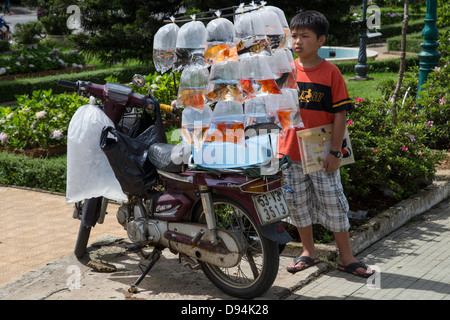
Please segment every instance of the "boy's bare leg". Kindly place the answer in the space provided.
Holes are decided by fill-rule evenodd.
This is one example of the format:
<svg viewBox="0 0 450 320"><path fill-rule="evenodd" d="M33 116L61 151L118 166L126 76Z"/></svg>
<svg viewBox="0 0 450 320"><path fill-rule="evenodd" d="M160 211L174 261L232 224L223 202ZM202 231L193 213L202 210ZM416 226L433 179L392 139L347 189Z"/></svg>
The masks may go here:
<svg viewBox="0 0 450 320"><path fill-rule="evenodd" d="M350 244L349 234L348 231L344 231L346 232L334 232L334 237L339 250L339 264L346 266L354 262L358 262L358 260L353 256ZM359 273L365 273L366 269L362 268L358 268L355 270Z"/></svg>
<svg viewBox="0 0 450 320"><path fill-rule="evenodd" d="M312 225L307 227L302 228L298 227L297 229L299 233L301 240L303 248L303 252L302 252L301 256L307 256L313 259L317 258L317 255L315 249L313 235L313 230ZM308 264L304 261L301 261L300 264L302 266Z"/></svg>

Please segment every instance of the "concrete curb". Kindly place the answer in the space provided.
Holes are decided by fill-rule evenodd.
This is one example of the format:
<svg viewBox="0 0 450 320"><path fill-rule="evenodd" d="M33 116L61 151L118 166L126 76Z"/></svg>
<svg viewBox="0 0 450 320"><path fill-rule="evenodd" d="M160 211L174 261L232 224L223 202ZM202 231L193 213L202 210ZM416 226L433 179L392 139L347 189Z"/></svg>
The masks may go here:
<svg viewBox="0 0 450 320"><path fill-rule="evenodd" d="M392 207L382 212L375 217L371 218L367 223L360 226L350 232L350 241L354 255L356 255L371 245L402 226L409 220L425 212L442 201L450 195L450 181L448 181L449 175L440 175L438 180L417 193L410 198L403 200ZM338 249L334 241L329 244L316 244L316 249L320 258L334 262L338 255ZM288 243L282 255L290 257L294 257L298 256L302 249L301 243Z"/></svg>

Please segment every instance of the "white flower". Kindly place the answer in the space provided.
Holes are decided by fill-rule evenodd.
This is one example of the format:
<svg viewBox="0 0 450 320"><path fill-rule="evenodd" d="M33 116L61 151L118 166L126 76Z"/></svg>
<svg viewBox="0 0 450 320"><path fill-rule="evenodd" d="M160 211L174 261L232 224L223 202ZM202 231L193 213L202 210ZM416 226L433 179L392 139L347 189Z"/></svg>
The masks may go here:
<svg viewBox="0 0 450 320"><path fill-rule="evenodd" d="M6 68L2 67L1 69L0 67L0 75L6 74Z"/></svg>
<svg viewBox="0 0 450 320"><path fill-rule="evenodd" d="M29 68L34 68L35 66L33 64L29 64Z"/></svg>
<svg viewBox="0 0 450 320"><path fill-rule="evenodd" d="M8 114L6 118L9 119L11 119L14 115L15 114L11 113L9 114Z"/></svg>
<svg viewBox="0 0 450 320"><path fill-rule="evenodd" d="M53 130L50 136L50 137L54 139L59 140L63 137L63 134L61 130Z"/></svg>
<svg viewBox="0 0 450 320"><path fill-rule="evenodd" d="M6 144L7 140L8 142L8 137L6 133L2 132L0 134L0 141L4 144Z"/></svg>
<svg viewBox="0 0 450 320"><path fill-rule="evenodd" d="M36 113L36 118L39 119L44 118L46 116L47 112L44 110Z"/></svg>

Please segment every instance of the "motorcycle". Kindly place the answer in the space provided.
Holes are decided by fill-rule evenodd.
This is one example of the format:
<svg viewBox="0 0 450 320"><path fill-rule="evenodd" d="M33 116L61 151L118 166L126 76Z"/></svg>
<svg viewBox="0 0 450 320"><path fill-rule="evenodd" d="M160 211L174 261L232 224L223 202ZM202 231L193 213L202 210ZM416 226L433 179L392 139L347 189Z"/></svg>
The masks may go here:
<svg viewBox="0 0 450 320"><path fill-rule="evenodd" d="M126 251L138 253L149 262L147 267L140 276L130 287L129 292L137 292L137 287L158 260L163 249L167 248L187 262L191 268L200 269L214 285L228 295L243 299L250 299L260 296L271 287L277 275L281 248L292 239L285 230L282 220L288 216L288 208L283 195L282 171L289 166L289 161L281 161L274 174L261 176L243 168L225 169L206 169L192 163L192 155L188 163L175 164L170 156L177 146L158 142L148 147L150 162L156 167L158 175L157 186L145 191L145 195L128 195L128 200L120 206L115 217L124 228L132 244L126 247ZM80 95L93 96L103 102L99 105L116 126L130 110L144 106L148 109L154 108L158 102L151 95L149 90L145 96L131 91L128 86L108 83L101 85L83 81L72 82L58 79L58 85L75 89ZM81 220L78 236L74 252L79 259L85 254L91 228L104 220L108 200L99 196L74 205L74 218ZM142 76L136 75L132 80L137 87L148 86ZM177 111L173 107L161 104L160 110L172 113ZM149 255L143 250L149 247L154 249ZM116 98L112 99L108 94L113 91Z"/></svg>

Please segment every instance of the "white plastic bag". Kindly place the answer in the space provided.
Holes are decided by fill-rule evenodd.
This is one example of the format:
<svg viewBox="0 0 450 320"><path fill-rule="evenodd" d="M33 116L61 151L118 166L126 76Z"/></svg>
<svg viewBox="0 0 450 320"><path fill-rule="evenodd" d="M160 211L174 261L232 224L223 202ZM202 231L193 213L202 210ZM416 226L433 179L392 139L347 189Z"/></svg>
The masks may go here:
<svg viewBox="0 0 450 320"><path fill-rule="evenodd" d="M69 203L74 203L82 200L100 196L117 201L127 201L127 196L123 193L120 185L105 155L100 147L100 138L102 130L105 126L114 126L113 122L97 106L89 104L83 106L78 109L72 118L68 128L67 149L67 178L66 201Z"/></svg>

